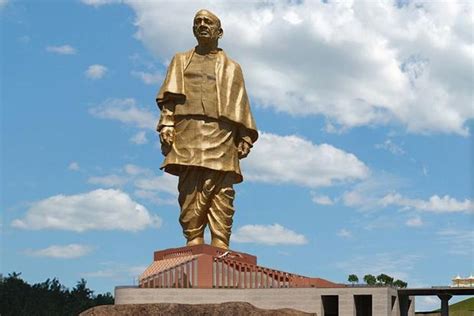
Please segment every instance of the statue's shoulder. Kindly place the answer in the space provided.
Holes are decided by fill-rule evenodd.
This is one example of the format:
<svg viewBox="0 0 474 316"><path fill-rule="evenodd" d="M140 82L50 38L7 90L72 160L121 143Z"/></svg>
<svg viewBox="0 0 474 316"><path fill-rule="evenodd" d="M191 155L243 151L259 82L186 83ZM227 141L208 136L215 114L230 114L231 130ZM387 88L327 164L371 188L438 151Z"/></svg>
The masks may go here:
<svg viewBox="0 0 474 316"><path fill-rule="evenodd" d="M219 52L227 64L236 69L240 71L241 71L241 68L239 63L234 60L230 57L221 49Z"/></svg>
<svg viewBox="0 0 474 316"><path fill-rule="evenodd" d="M194 52L194 48L184 52L178 52L173 56L172 61L173 62L179 62L185 64L191 57Z"/></svg>

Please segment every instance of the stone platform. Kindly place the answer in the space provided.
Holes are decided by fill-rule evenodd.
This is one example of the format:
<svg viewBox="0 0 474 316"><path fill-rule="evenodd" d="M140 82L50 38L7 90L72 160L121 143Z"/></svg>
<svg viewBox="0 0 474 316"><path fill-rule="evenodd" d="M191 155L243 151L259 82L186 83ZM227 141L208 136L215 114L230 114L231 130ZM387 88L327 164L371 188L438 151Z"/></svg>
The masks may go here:
<svg viewBox="0 0 474 316"><path fill-rule="evenodd" d="M115 304L143 304L166 303L191 304L217 304L227 302L247 302L261 309L277 309L288 308L319 315L364 316L400 316L400 311L397 290L393 288L381 287L355 287L333 288L297 288L233 289L153 288L123 287L115 287ZM406 315L414 316L414 304L412 303Z"/></svg>
<svg viewBox="0 0 474 316"><path fill-rule="evenodd" d="M324 279L303 276L257 265L257 257L246 253L223 249L204 244L193 246L168 249L154 252L154 261L142 274L139 278L139 287L144 288L238 288L242 289L261 288L298 288L302 287L335 288L344 286Z"/></svg>
<svg viewBox="0 0 474 316"><path fill-rule="evenodd" d="M207 245L197 245L188 247L173 248L154 252L153 263L140 275L138 287L115 287L115 304L150 304L165 303L188 304L218 304L228 302L246 302L262 309L274 309L289 308L318 315L367 316L414 316L414 301L412 297L408 297L400 304L397 288L387 287L347 286L319 278L308 277L257 265L257 257L246 253L223 249ZM400 312L401 305L405 311Z"/></svg>

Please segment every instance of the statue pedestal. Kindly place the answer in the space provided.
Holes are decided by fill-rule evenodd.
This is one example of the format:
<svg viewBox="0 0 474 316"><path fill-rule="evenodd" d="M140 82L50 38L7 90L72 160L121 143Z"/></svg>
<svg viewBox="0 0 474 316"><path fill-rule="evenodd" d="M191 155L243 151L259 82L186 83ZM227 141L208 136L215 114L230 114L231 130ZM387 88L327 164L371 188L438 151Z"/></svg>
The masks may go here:
<svg viewBox="0 0 474 316"><path fill-rule="evenodd" d="M177 248L173 248L154 252L154 261L142 274L139 279L139 288L222 288L245 289L312 287L341 287L341 285L322 279L306 277L257 265L257 257L246 253L223 249L204 244Z"/></svg>
<svg viewBox="0 0 474 316"><path fill-rule="evenodd" d="M400 312L397 289L392 287L347 286L331 282L324 279L307 277L260 266L257 263L257 257L246 253L223 249L207 245L198 245L188 247L174 248L154 252L154 262L140 275L139 286L120 286L115 288L115 305L172 303L183 304L218 304L228 302L247 302L261 309L274 309L289 308L321 315L367 315L360 310L370 310L373 316L385 316L398 315ZM414 316L414 301L407 314Z"/></svg>

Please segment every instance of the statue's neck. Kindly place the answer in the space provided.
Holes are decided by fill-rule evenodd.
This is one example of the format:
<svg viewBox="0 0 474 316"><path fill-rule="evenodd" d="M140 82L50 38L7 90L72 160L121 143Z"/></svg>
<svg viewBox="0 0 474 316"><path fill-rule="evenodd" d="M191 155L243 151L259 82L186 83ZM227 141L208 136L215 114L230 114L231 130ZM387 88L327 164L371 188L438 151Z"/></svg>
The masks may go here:
<svg viewBox="0 0 474 316"><path fill-rule="evenodd" d="M218 45L217 41L212 41L214 42L204 43L198 43L195 50L196 53L201 55L205 55L213 53L217 53L219 49L218 50Z"/></svg>

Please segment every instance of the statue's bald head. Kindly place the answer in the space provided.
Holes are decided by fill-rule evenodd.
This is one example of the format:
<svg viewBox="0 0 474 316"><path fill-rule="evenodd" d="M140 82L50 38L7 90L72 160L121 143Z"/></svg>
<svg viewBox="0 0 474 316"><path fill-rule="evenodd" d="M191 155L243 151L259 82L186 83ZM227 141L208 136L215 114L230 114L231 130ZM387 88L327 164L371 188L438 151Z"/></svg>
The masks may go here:
<svg viewBox="0 0 474 316"><path fill-rule="evenodd" d="M193 22L193 32L197 40L201 43L218 41L218 39L222 37L223 33L221 26L221 22L219 18L215 14L210 11L205 9L201 9L195 14Z"/></svg>

